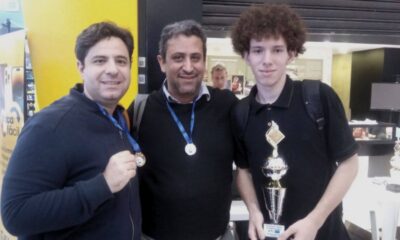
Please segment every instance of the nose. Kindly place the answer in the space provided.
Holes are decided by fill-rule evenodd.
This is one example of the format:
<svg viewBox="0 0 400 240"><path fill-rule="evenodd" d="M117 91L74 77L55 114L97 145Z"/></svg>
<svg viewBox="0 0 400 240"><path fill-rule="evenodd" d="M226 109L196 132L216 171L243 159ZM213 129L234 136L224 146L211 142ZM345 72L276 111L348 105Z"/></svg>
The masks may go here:
<svg viewBox="0 0 400 240"><path fill-rule="evenodd" d="M108 62L106 66L106 73L112 75L114 75L118 73L118 70L116 62L112 60L108 61Z"/></svg>
<svg viewBox="0 0 400 240"><path fill-rule="evenodd" d="M193 66L192 62L190 58L186 58L184 62L183 63L183 70L188 73L189 73L193 71Z"/></svg>
<svg viewBox="0 0 400 240"><path fill-rule="evenodd" d="M264 53L262 57L262 63L265 65L269 65L273 62L271 60L272 56L271 51L267 50L265 51L264 52Z"/></svg>

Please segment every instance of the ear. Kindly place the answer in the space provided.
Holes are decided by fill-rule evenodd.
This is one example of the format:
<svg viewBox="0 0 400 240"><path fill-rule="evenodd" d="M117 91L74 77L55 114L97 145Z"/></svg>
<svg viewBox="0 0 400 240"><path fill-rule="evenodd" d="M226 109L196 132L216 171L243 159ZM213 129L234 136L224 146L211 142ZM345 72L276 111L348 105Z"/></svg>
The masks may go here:
<svg viewBox="0 0 400 240"><path fill-rule="evenodd" d="M157 55L157 59L160 66L162 72L165 73L165 61L161 55Z"/></svg>
<svg viewBox="0 0 400 240"><path fill-rule="evenodd" d="M294 51L289 51L288 53L289 57L287 63L288 65L290 63L294 60L296 56L296 52Z"/></svg>
<svg viewBox="0 0 400 240"><path fill-rule="evenodd" d="M245 60L246 64L249 64L248 58L249 56L249 54L246 50L243 54L243 59Z"/></svg>
<svg viewBox="0 0 400 240"><path fill-rule="evenodd" d="M83 79L84 64L85 63L83 63L79 60L77 60L77 68L80 74L82 79Z"/></svg>

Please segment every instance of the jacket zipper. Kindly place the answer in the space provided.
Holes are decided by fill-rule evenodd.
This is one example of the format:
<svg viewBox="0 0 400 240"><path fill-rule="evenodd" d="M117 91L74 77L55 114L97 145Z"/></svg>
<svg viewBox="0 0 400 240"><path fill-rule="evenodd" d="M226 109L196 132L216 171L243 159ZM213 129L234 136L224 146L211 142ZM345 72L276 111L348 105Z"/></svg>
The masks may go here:
<svg viewBox="0 0 400 240"><path fill-rule="evenodd" d="M132 240L134 240L134 231L135 231L134 227L134 223L132 218L131 211L129 211L129 217L131 222L132 228Z"/></svg>
<svg viewBox="0 0 400 240"><path fill-rule="evenodd" d="M132 228L132 240L134 240L134 230L135 232L134 224L131 211L129 208L129 217L131 222ZM131 181L129 181L129 189L130 191L128 197L129 195L129 204L130 202L130 193L132 190Z"/></svg>
<svg viewBox="0 0 400 240"><path fill-rule="evenodd" d="M132 229L132 238L130 239L134 240L134 231L135 231L134 227L134 223L130 209L129 210L129 218L131 223ZM130 208L130 204L131 200L130 194L132 191L131 179L128 184L129 185L128 200L129 204L129 208ZM120 129L119 132L121 140L125 141L124 136L124 134Z"/></svg>

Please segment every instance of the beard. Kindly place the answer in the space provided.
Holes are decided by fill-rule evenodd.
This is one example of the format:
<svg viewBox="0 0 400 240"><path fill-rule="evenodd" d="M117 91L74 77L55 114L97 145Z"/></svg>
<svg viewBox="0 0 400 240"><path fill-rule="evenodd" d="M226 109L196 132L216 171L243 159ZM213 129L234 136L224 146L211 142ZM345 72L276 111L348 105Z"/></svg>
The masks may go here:
<svg viewBox="0 0 400 240"><path fill-rule="evenodd" d="M202 80L195 79L194 82L188 83L183 82L185 81L172 81L168 82L168 89L172 96L173 96L179 100L180 98L185 99L189 99L194 100L195 97L199 94L202 82Z"/></svg>

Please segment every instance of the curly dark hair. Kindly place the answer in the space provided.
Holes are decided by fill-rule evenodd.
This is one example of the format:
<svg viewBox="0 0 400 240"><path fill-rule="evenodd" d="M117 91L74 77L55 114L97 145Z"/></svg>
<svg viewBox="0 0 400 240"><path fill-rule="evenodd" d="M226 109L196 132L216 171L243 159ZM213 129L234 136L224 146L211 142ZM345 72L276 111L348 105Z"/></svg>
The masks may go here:
<svg viewBox="0 0 400 240"><path fill-rule="evenodd" d="M263 5L256 5L252 6L241 14L238 20L233 27L231 33L232 43L235 51L243 57L244 57L244 53L249 51L251 38L252 39L262 40L264 38L277 37L282 36L286 43L288 51L293 51L297 57L299 53L303 53L305 49L303 45L306 39L306 29L304 24L299 15L295 11L285 4L265 4Z"/></svg>

